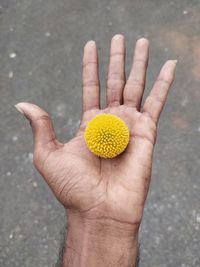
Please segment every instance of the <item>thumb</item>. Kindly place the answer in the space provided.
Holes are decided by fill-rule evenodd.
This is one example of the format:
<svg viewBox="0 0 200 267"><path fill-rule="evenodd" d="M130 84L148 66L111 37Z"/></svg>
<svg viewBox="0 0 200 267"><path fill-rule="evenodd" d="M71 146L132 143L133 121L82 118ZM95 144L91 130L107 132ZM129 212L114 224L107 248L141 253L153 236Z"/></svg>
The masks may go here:
<svg viewBox="0 0 200 267"><path fill-rule="evenodd" d="M15 105L16 109L24 115L30 122L32 129L34 141L34 153L39 154L42 156L41 154L46 154L47 150L54 150L58 146L59 142L57 141L55 133L52 122L47 112L46 112L37 106L33 104L29 103L26 103L22 102L24 103L19 103Z"/></svg>

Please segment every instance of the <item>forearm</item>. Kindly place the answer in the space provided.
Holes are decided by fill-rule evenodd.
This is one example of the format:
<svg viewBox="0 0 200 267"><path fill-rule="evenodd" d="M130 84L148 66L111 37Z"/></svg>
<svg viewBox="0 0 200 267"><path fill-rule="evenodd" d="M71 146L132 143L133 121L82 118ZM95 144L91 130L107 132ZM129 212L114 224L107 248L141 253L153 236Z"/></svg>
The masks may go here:
<svg viewBox="0 0 200 267"><path fill-rule="evenodd" d="M138 250L138 238L137 231L133 230L133 225L125 225L119 222L113 222L109 220L103 219L100 221L96 222L92 220L87 222L84 220L80 219L80 217L75 215L76 216L68 216L68 231L66 240L65 247L63 262L63 267L86 267L103 267L101 266L108 267L106 266L113 267L136 267L137 258Z"/></svg>

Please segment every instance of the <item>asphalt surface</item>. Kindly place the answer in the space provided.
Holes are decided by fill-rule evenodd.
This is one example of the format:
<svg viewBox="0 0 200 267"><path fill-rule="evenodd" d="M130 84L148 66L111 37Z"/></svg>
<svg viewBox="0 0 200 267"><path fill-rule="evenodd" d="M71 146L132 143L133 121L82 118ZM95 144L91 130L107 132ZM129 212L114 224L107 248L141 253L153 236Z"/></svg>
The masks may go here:
<svg viewBox="0 0 200 267"><path fill-rule="evenodd" d="M154 164L151 187L147 201L140 234L141 252L141 267L200 267L200 120L200 0L190 0L164 1L154 0L150 1L118 0L105 1L57 0L0 0L0 170L1 174L0 185L0 266L5 267L25 266L36 267L54 266L57 259L63 230L66 223L63 209L55 199L43 180L33 167L32 160L32 135L28 123L12 106L20 101L29 101L37 104L49 112L53 119L58 137L63 141L69 139L77 127L81 111L81 62L83 46L87 40L95 39L100 51L100 68L102 85L104 89L110 39L115 33L122 33L126 37L127 51L127 74L130 68L134 41L141 36L149 38L151 45L151 51L146 93L148 93L162 64L168 59L179 59L178 68L175 82L169 96L168 102L160 120L157 144L154 156Z"/></svg>

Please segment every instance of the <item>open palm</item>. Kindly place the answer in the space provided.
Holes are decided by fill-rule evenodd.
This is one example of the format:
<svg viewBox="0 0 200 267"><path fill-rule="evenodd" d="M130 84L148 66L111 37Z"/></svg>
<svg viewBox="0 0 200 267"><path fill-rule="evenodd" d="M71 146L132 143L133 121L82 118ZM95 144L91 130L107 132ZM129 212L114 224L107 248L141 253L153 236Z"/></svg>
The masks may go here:
<svg viewBox="0 0 200 267"><path fill-rule="evenodd" d="M104 110L100 108L100 89L98 73L98 57L95 42L91 41L87 43L84 50L83 65L83 113L80 127L74 138L66 144L60 143L56 138L51 121L48 114L35 105L27 103L19 103L17 107L31 122L35 141L34 158L35 166L43 176L58 199L64 206L69 214L78 213L89 219L110 219L135 225L139 225L142 217L144 205L148 190L150 181L153 149L155 144L157 123L169 90L174 78L176 61L170 60L165 63L149 95L141 109L141 104L145 83L145 79L148 60L149 46L147 39L139 39L136 44L132 68L128 80L125 80L125 46L123 36L117 35L112 38L110 53L110 59L107 83L107 106ZM111 159L106 159L95 156L88 149L84 140L84 131L87 124L98 113L110 113L116 115L125 121L129 128L130 134L130 141L126 150L120 155Z"/></svg>

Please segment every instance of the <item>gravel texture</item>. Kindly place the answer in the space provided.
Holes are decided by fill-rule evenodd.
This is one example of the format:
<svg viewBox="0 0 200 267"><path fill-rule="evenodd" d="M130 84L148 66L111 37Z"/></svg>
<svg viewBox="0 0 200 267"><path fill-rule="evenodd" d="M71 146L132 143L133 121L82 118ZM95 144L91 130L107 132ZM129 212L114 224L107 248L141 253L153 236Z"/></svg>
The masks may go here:
<svg viewBox="0 0 200 267"><path fill-rule="evenodd" d="M199 104L200 94L200 37L199 33L200 13L200 2L196 0L159 1L123 0L100 1L62 0L0 0L0 149L0 169L1 173L0 186L0 267L15 267L19 266L38 267L54 266L56 261L66 222L63 209L53 196L43 180L33 167L32 160L32 135L28 123L12 106L20 101L29 101L37 104L49 112L53 119L58 136L62 141L70 139L78 125L81 109L81 64L83 47L86 41L92 39L96 40L100 51L100 69L103 89L105 85L110 38L117 33L125 34L127 47L127 73L129 70L132 57L133 44L141 35L150 39L151 51L146 92L150 89L161 65L168 59L179 59L177 77L169 96L168 103L163 113L159 127L157 144L154 156L154 165L151 185L140 234L141 250L141 267L200 267L200 114ZM102 99L106 96L102 92Z"/></svg>

